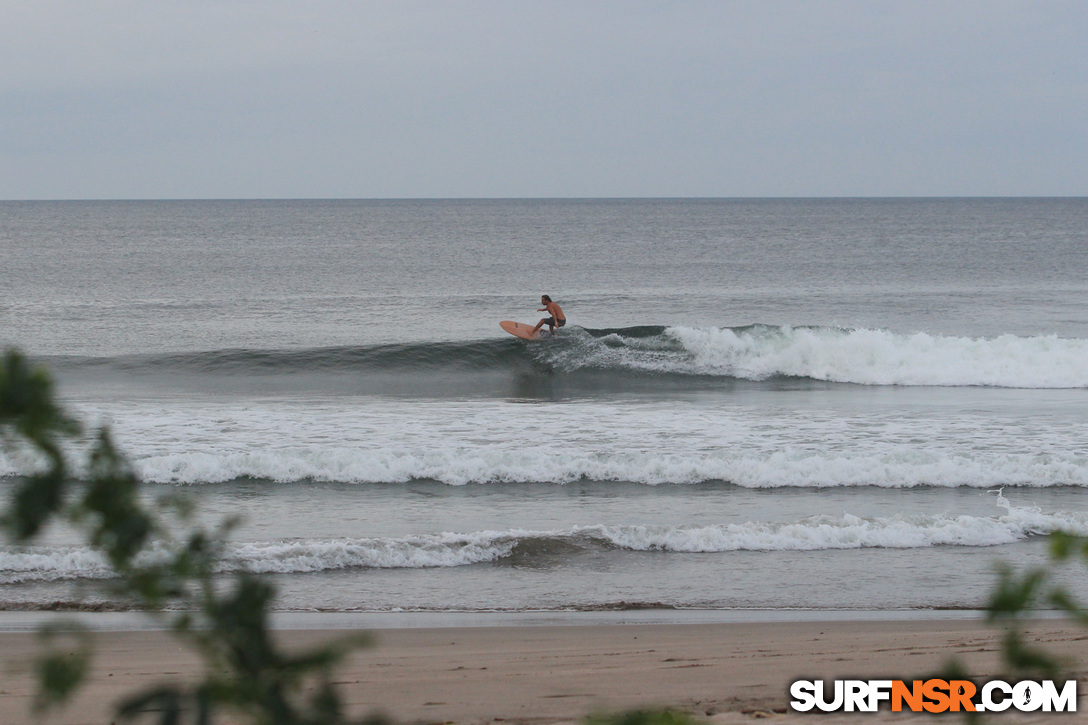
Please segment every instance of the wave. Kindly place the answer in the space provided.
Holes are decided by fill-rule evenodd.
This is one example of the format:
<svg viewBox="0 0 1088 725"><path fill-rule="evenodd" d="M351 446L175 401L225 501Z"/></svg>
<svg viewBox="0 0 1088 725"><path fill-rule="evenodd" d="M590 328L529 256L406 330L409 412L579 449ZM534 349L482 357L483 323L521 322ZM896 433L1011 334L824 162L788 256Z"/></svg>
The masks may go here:
<svg viewBox="0 0 1088 725"><path fill-rule="evenodd" d="M1060 338L1054 335L1024 337L1009 334L988 338L896 333L884 330L754 325L730 328L708 328L647 326L617 329L569 328L561 338L528 344L513 338L465 342L438 342L282 351L268 350L228 350L167 355L143 355L112 358L52 357L47 361L63 372L107 371L151 375L253 376L266 375L448 372L453 373L514 372L572 376L603 373L617 377L664 376L762 381L786 378L876 386L984 386L1018 388L1088 388L1088 340Z"/></svg>
<svg viewBox="0 0 1088 725"><path fill-rule="evenodd" d="M1083 421L1075 407L1039 416L1023 414L1020 408L1002 412L956 410L951 413L899 409L786 408L748 404L677 404L671 401L617 400L572 401L561 406L521 405L506 401L450 400L408 402L386 399L349 399L197 399L130 401L76 406L76 413L91 425L108 424L142 480L157 484L205 485L250 480L308 485L313 482L376 485L429 481L450 485L596 482L647 485L722 482L748 488L876 486L886 488L918 487L1088 486L1088 468ZM27 475L42 463L31 451L0 448L0 478ZM73 449L73 460L84 461L85 451Z"/></svg>
<svg viewBox="0 0 1088 725"><path fill-rule="evenodd" d="M385 538L283 540L230 544L222 568L224 572L243 570L268 574L302 574L355 568L402 569L464 566L489 563L531 566L600 549L681 554L701 554L740 551L809 551L880 548L912 549L942 546L987 547L1009 544L1060 530L1088 536L1088 512L1045 512L1033 507L1013 507L1000 495L997 503L1007 510L1001 516L903 515L869 518L846 514L840 516L816 515L793 522L751 522L711 525L588 525L559 530L536 531L521 529L464 533L449 532ZM0 584L110 578L112 573L101 555L85 547L0 547Z"/></svg>
<svg viewBox="0 0 1088 725"><path fill-rule="evenodd" d="M826 488L868 486L883 488L945 487L950 488L1039 487L1088 486L1088 461L1078 453L945 455L915 452L893 452L869 455L843 455L833 452L785 451L763 455L759 452L659 455L631 452L571 454L558 458L545 451L301 451L195 452L136 458L133 465L143 481L153 484L211 485L247 480L305 484L314 482L372 485L432 482L454 486L477 484L569 484L581 481L655 486L723 483L746 488ZM31 456L0 456L0 478L13 478L33 472L42 462Z"/></svg>
<svg viewBox="0 0 1088 725"><path fill-rule="evenodd" d="M850 330L830 328L774 328L759 326L742 331L686 328L671 328L666 334L675 338L694 359L694 370L718 370L740 379L759 380L780 375L826 381L867 385L939 386L981 386L1027 388L1088 388L1088 340L1004 335L990 339L920 334L904 335L881 330Z"/></svg>
<svg viewBox="0 0 1088 725"><path fill-rule="evenodd" d="M546 450L412 451L395 450L363 451L330 451L186 453L137 459L136 468L146 482L157 483L207 484L246 479L298 482L312 481L368 484L431 481L452 485L499 483L572 483L578 481L625 482L651 485L724 482L748 488L874 486L894 489L922 486L966 487L1025 486L1088 486L1088 464L1079 454L977 454L969 457L896 451L870 455L845 455L834 452L786 451L771 453L652 454L636 452L573 452L558 458Z"/></svg>

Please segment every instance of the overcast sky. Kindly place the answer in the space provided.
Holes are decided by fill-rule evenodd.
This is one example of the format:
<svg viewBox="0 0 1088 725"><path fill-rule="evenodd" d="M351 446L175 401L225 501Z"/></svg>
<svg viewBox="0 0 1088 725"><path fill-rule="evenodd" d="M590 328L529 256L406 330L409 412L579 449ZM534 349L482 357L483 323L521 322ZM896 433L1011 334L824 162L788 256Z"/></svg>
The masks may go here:
<svg viewBox="0 0 1088 725"><path fill-rule="evenodd" d="M157 198L1088 195L1088 1L893 0L618 2L516 0L417 2L234 0L0 0L0 199Z"/></svg>

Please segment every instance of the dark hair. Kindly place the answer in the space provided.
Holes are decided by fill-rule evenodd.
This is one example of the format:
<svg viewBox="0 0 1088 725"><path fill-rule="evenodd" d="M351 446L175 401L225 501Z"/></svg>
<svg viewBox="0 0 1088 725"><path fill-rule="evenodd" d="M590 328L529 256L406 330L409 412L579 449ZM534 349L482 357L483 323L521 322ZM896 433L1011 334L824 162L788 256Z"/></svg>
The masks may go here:
<svg viewBox="0 0 1088 725"><path fill-rule="evenodd" d="M548 302L552 302L552 300L550 296L546 294L544 294L543 296L542 294L542 299Z"/></svg>

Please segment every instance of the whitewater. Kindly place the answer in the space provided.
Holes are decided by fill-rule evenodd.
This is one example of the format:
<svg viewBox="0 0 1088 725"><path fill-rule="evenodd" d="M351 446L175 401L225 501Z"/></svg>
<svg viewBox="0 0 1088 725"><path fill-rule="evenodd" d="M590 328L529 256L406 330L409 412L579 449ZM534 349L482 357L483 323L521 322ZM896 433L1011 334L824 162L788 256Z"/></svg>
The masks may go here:
<svg viewBox="0 0 1088 725"><path fill-rule="evenodd" d="M1007 512L993 516L903 515L864 518L850 514L809 516L793 522L757 521L702 526L582 525L560 530L531 531L522 529L499 531L452 532L385 538L303 539L238 543L226 547L222 571L244 570L261 573L306 573L355 568L413 568L466 566L511 557L517 552L523 565L536 553L563 547L570 553L585 555L594 548L685 553L708 553L742 551L807 551L876 548L910 549L943 546L986 547L1010 544L1059 531L1088 536L1088 514L1081 512L1044 512L1036 507L1014 507L997 490L995 503ZM31 551L19 550L0 553L0 583L110 578L114 575L104 557L86 547L52 547Z"/></svg>
<svg viewBox="0 0 1088 725"><path fill-rule="evenodd" d="M965 413L952 419L935 415L908 401L895 411L873 410L859 404L848 410L801 410L743 402L725 406L697 398L681 404L652 401L573 401L561 408L542 409L493 401L368 401L335 399L298 401L190 402L165 410L160 401L77 407L83 420L110 428L141 476L150 483L203 485L250 479L284 482L326 481L376 485L420 480L455 485L524 482L616 481L655 485L720 481L746 487L915 486L1088 486L1083 422L1077 414L1054 415L1045 433L1010 409ZM0 473L10 476L32 472L37 461L1 453ZM559 457L546 447L527 446L542 430L565 452Z"/></svg>

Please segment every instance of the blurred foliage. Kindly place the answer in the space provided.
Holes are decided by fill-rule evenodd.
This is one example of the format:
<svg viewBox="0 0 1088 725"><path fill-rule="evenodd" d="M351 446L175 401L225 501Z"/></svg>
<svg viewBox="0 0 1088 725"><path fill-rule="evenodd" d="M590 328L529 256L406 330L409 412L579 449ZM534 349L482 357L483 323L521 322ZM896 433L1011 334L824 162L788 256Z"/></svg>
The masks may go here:
<svg viewBox="0 0 1088 725"><path fill-rule="evenodd" d="M11 532L17 541L25 541L38 533L44 524L61 506L68 474L65 458L61 449L61 439L80 434L80 426L61 411L54 401L52 380L44 370L32 368L24 357L16 351L7 351L0 366L0 430L5 446L18 445L21 438L45 457L45 465L42 471L35 473L14 495L10 508L0 519L0 524Z"/></svg>
<svg viewBox="0 0 1088 725"><path fill-rule="evenodd" d="M1002 643L1002 655L1005 663L1015 674L1056 678L1070 665L1031 642L1024 630L1025 621L1038 615L1039 610L1057 610L1081 625L1088 625L1088 611L1064 585L1057 581L1058 569L1065 565L1078 563L1082 566L1088 566L1088 539L1063 532L1054 532L1050 538L1051 565L1032 568L1019 573L1005 563L999 567L997 584L991 594L987 607L987 619L1006 628Z"/></svg>
<svg viewBox="0 0 1088 725"><path fill-rule="evenodd" d="M118 576L111 582L114 592L165 623L178 639L201 656L205 668L201 679L194 684L171 684L133 695L118 706L119 720L156 720L163 725L210 724L221 711L256 725L334 725L351 722L332 681L332 670L351 650L365 644L365 637L343 638L338 642L299 653L286 653L276 645L268 620L276 592L268 581L244 571L230 575L221 574L224 537L237 522L227 521L210 533L193 523L192 506L165 499L149 507L141 501L140 482L128 461L118 452L105 428L87 440L80 425L56 405L51 377L16 351L7 351L0 363L0 436L6 449L33 450L41 462L36 471L20 481L0 519L0 526L15 544L30 544L50 522L62 522L76 529L89 545L106 557ZM36 663L40 690L34 706L40 712L68 701L84 681L93 656L88 635L77 628L43 631L45 650ZM80 443L90 444L89 456L77 479L64 449L78 448ZM76 643L76 649L53 646L58 636ZM168 602L175 611L163 611Z"/></svg>
<svg viewBox="0 0 1088 725"><path fill-rule="evenodd" d="M41 686L33 705L35 712L39 713L50 708L53 699L64 699L74 693L83 682L92 653L91 641L86 631L78 627L44 627L39 632L44 651L35 664ZM55 647L54 642L59 639L66 641L75 641L75 647Z"/></svg>

